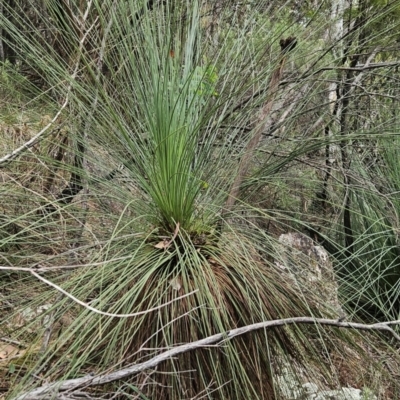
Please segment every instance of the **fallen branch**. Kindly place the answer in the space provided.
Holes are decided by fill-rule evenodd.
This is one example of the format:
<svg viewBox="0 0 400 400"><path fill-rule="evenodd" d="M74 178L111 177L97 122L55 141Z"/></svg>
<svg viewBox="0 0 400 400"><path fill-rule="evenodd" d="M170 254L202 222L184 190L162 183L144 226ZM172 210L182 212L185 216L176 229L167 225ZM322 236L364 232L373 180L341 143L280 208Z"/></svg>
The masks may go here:
<svg viewBox="0 0 400 400"><path fill-rule="evenodd" d="M327 319L307 317L296 317L262 322L231 330L224 333L213 335L203 339L175 347L160 354L144 362L127 367L108 374L97 376L88 375L83 377L44 385L18 396L15 400L39 400L51 395L51 398L57 399L56 395L63 392L70 391L85 387L101 385L127 378L142 371L156 367L160 363L175 357L180 354L197 349L207 347L216 344L220 344L235 337L257 330L281 326L305 324L336 326L334 327L362 330L372 330L385 331L389 333L400 342L400 336L388 325L400 324L400 320L386 322L382 323L368 324L338 321L337 319Z"/></svg>

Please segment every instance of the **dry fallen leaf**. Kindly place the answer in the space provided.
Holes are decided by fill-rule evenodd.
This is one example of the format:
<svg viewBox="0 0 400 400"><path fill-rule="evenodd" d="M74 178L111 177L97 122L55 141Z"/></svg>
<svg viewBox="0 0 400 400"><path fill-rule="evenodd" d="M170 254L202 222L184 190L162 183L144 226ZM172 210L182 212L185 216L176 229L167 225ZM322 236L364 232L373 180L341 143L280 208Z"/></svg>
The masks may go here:
<svg viewBox="0 0 400 400"><path fill-rule="evenodd" d="M11 357L15 356L18 352L19 351L18 347L14 346L10 344L4 344L0 343L0 360L4 360Z"/></svg>
<svg viewBox="0 0 400 400"><path fill-rule="evenodd" d="M170 243L168 240L164 239L164 240L155 245L154 247L160 249L165 249L169 247Z"/></svg>
<svg viewBox="0 0 400 400"><path fill-rule="evenodd" d="M182 287L180 281L178 277L174 278L169 281L169 283L172 287L174 290L179 291L181 288Z"/></svg>

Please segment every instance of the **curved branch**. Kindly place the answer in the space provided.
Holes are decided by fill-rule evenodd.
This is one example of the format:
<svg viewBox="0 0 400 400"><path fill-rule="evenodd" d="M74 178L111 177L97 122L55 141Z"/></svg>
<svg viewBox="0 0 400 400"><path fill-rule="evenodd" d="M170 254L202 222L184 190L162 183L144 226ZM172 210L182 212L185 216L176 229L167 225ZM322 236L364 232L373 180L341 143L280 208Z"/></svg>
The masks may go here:
<svg viewBox="0 0 400 400"><path fill-rule="evenodd" d="M31 270L30 273L37 278L46 284L54 288L58 291L66 296L78 304L95 313L106 316L117 318L126 318L133 317L146 314L150 312L155 311L168 305L176 301L189 296L197 292L198 290L194 290L184 295L177 297L172 300L152 308L148 309L147 310L129 314L118 314L101 311L78 299L74 296L59 286L37 274L35 271Z"/></svg>

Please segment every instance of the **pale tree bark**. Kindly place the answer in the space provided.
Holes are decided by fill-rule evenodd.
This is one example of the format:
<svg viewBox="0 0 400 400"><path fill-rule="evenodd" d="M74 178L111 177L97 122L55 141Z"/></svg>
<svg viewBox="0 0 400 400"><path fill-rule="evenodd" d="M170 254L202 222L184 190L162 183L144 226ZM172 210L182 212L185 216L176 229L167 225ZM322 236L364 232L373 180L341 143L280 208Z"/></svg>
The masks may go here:
<svg viewBox="0 0 400 400"><path fill-rule="evenodd" d="M339 132L339 126L338 122L342 111L342 105L340 100L339 102L340 93L341 71L337 71L337 80L333 81L328 84L327 93L329 108L328 113L329 117L324 129L325 138L327 142L325 148L325 172L322 183L322 188L316 194L316 202L321 213L325 215L328 195L328 183L331 176L333 165L340 162L341 153L339 148L341 147L331 142L335 132ZM344 22L344 13L347 8L348 4L346 0L333 0L331 4L330 14L331 22L326 30L324 39L326 45L331 47L331 51L335 63L340 62L341 67L344 55L344 47L343 38L345 33Z"/></svg>
<svg viewBox="0 0 400 400"><path fill-rule="evenodd" d="M323 203L326 199L328 182L332 168L332 164L336 163L342 173L344 190L343 199L343 223L344 242L347 257L351 257L354 252L354 242L351 207L351 195L352 185L350 172L352 155L352 144L348 136L353 128L351 112L351 98L354 94L356 86L359 85L366 71L374 59L377 49L367 53L363 48L365 29L365 24L367 20L365 2L356 2L341 0L335 0L332 5L332 14L333 22L328 38L334 57L338 62L337 80L329 85L328 96L330 103L330 120L326 126L325 133L327 141L326 150L326 171L321 198ZM357 6L357 17L348 21L345 28L343 21L344 12L353 6ZM367 59L362 69L357 69L362 53ZM341 138L338 145L333 145L330 140L336 135Z"/></svg>
<svg viewBox="0 0 400 400"><path fill-rule="evenodd" d="M332 53L335 61L338 60L343 60L344 50L344 44L342 39L344 35L344 26L343 15L346 8L345 4L347 0L333 0L331 7L331 15L332 25L328 28L327 37L328 44L332 46ZM338 102L339 80L330 83L328 89L328 97L330 104L331 122L332 122L328 128L328 132L329 137L332 137L332 130L334 121L340 119L341 110L341 106ZM334 161L339 152L337 145L329 144L329 160ZM340 71L337 76L340 77Z"/></svg>

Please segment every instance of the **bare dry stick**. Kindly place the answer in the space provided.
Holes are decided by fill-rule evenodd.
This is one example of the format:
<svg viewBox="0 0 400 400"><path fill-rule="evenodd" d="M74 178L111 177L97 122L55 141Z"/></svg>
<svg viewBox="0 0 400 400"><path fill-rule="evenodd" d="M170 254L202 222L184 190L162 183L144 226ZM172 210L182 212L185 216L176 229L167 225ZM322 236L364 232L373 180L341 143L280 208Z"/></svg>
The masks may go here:
<svg viewBox="0 0 400 400"><path fill-rule="evenodd" d="M62 265L51 267L43 267L39 264L34 265L31 267L18 267L6 266L0 265L0 271L21 271L30 272L33 270L36 272L46 272L60 270L66 270L87 267L103 266L111 261L109 260L103 260L105 261L87 263L85 264L80 264ZM130 256L125 256L121 257L117 257L112 259L113 262L119 261L126 260L130 259ZM83 249L86 249L91 246L84 246ZM65 254L69 254L71 252L64 252Z"/></svg>
<svg viewBox="0 0 400 400"><path fill-rule="evenodd" d="M133 317L146 314L164 307L176 301L189 296L197 292L197 289L186 294L175 298L172 300L147 310L130 314L119 314L104 312L95 308L84 302L78 299L74 296L68 292L52 282L44 278L35 272L36 271L31 270L30 273L37 278L48 285L54 288L58 291L71 299L78 304L79 304L89 310L101 315L118 318L124 318Z"/></svg>
<svg viewBox="0 0 400 400"><path fill-rule="evenodd" d="M260 113L258 118L258 122L253 135L246 147L242 158L240 162L238 170L227 199L223 213L224 214L232 210L239 193L241 185L248 171L254 153L259 143L265 128L265 122L267 117L271 112L275 99L279 84L281 80L288 50L289 51L294 48L296 44L296 39L291 37L280 41L281 47L280 59L277 67L272 74L267 92L267 100Z"/></svg>
<svg viewBox="0 0 400 400"><path fill-rule="evenodd" d="M28 141L21 146L10 153L0 158L0 169L16 158L25 151L29 149L49 135L53 132L48 130L55 123L61 114L68 104L72 88L73 81L76 79L79 69L80 61L83 49L84 43L91 29L95 26L96 20L83 36L79 43L78 58L75 65L72 75L70 77L70 83L67 89L67 92L64 103L63 103L58 111L52 119L41 131ZM86 19L89 13L93 0L90 0L83 18Z"/></svg>
<svg viewBox="0 0 400 400"><path fill-rule="evenodd" d="M197 349L207 347L216 343L221 344L225 341L252 331L279 326L303 324L324 325L333 326L341 328L364 330L376 330L388 332L400 342L400 336L388 325L393 324L400 324L400 320L373 324L366 324L347 322L341 322L337 320L307 317L296 317L294 318L289 318L262 322L231 330L224 333L213 335L203 339L175 347L160 354L146 361L108 374L97 376L88 375L80 378L72 379L61 382L56 382L42 386L18 396L15 400L40 400L50 395L57 400L56 394L68 391L73 391L83 387L101 385L127 378L135 374L155 367L159 364L180 354Z"/></svg>
<svg viewBox="0 0 400 400"><path fill-rule="evenodd" d="M24 271L29 272L38 279L48 285L52 287L72 300L78 304L91 311L98 314L115 318L126 318L133 317L145 314L162 308L174 302L192 295L198 291L198 289L192 291L188 293L173 299L160 305L143 311L130 314L118 314L101 311L78 299L74 296L59 286L39 275L36 271L43 271L43 269L39 269L35 270L28 268L8 267L0 266L0 270L5 270Z"/></svg>

